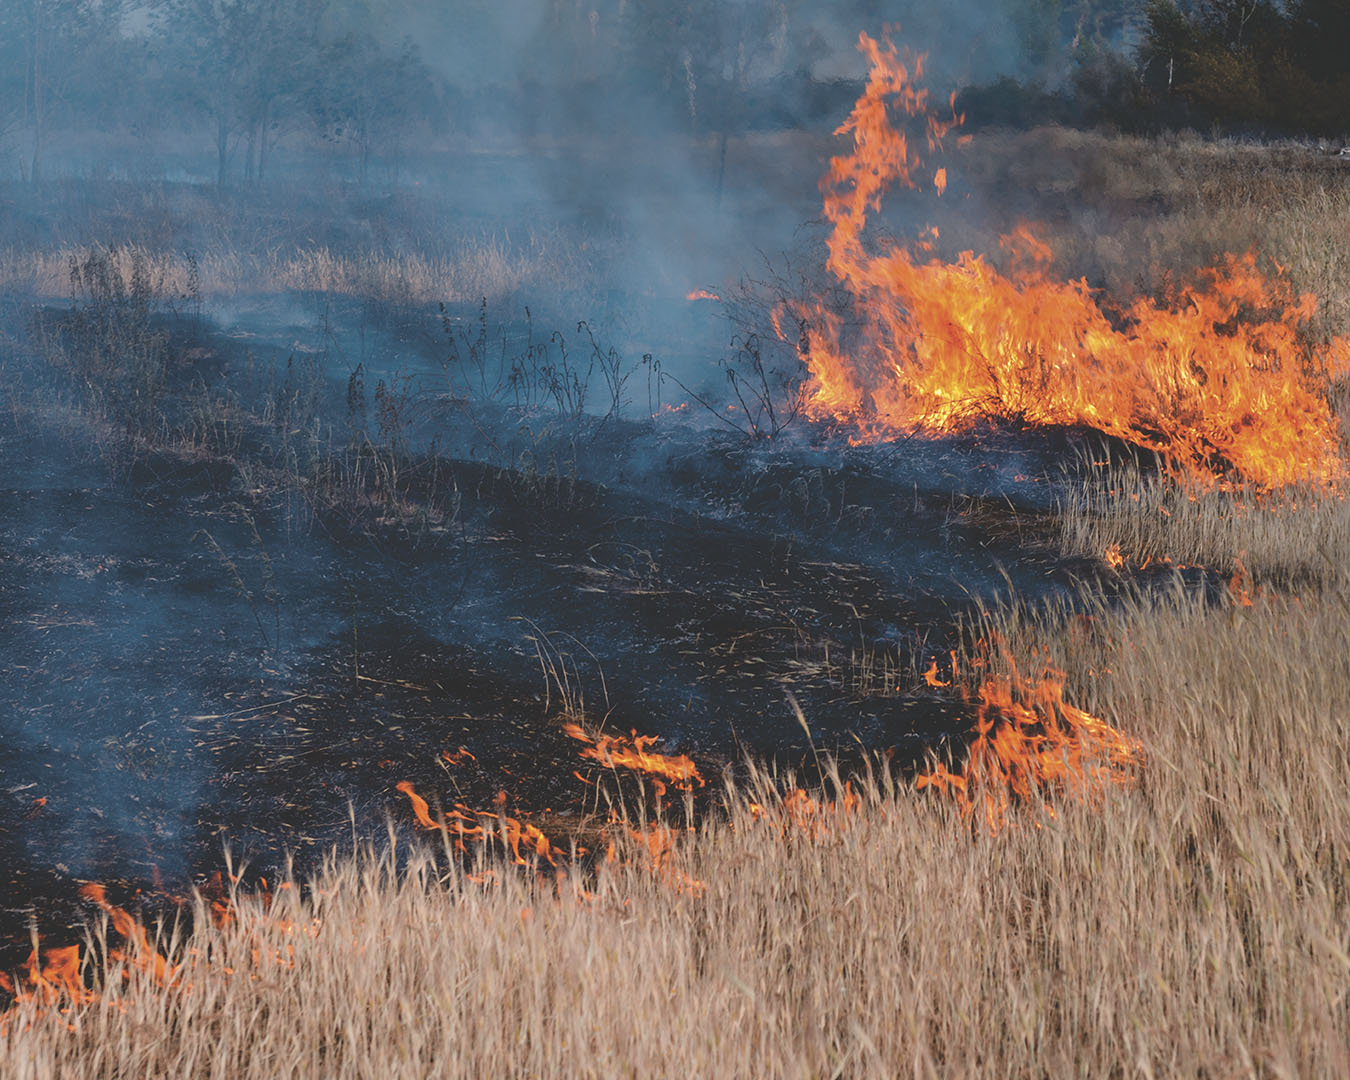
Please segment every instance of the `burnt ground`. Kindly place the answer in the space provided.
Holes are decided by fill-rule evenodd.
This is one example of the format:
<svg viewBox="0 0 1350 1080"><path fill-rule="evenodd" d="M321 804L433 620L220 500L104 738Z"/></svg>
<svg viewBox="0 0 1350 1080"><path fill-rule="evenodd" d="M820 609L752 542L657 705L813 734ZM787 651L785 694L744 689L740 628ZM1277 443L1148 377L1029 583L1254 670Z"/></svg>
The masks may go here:
<svg viewBox="0 0 1350 1080"><path fill-rule="evenodd" d="M710 782L750 757L801 769L814 752L890 751L900 766L960 736L969 725L968 707L915 675L957 643L958 622L1001 591L1042 596L1095 569L1060 561L1052 548L1052 513L1060 471L1095 443L1091 433L990 431L977 438L850 447L845 435L798 422L774 440L750 441L696 406L651 417L637 407L612 415L459 393L432 338L390 333L355 356L342 348L341 313L324 308L324 333L301 345L290 321L155 322L171 360L156 392L154 423L102 393L59 336L69 312L36 311L5 347L6 406L0 421L0 929L7 965L27 947L29 920L58 935L79 923L78 883L110 881L117 897L180 895L222 864L225 845L256 874L274 875L292 853L300 867L335 844L414 827L396 782L410 779L427 797L508 811L546 824L559 841L600 809L594 779L639 799L635 787L582 762L561 726L564 705L582 703L592 725L659 737L659 750L692 755ZM789 694L810 721L810 743L795 718ZM469 750L453 767L441 753Z"/></svg>

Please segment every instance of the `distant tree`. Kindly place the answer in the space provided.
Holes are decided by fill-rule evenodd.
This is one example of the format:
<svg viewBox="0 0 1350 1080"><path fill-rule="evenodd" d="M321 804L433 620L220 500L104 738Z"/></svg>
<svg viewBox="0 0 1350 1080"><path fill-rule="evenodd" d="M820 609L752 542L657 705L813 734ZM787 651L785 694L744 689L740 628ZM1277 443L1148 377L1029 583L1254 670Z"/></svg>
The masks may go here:
<svg viewBox="0 0 1350 1080"><path fill-rule="evenodd" d="M629 0L623 10L622 40L624 64L635 84L645 84L680 104L687 116L690 131L711 130L723 133L735 113L737 102L751 83L763 81L794 65L799 0Z"/></svg>
<svg viewBox="0 0 1350 1080"><path fill-rule="evenodd" d="M1177 84L1177 67L1181 64L1183 77L1186 63L1196 50L1199 40L1199 27L1190 20L1174 0L1150 0L1146 10L1144 35L1139 48L1144 84L1163 96L1171 95Z"/></svg>
<svg viewBox="0 0 1350 1080"><path fill-rule="evenodd" d="M1038 84L1054 81L1063 68L1062 60L1065 52L1062 30L1063 0L1015 0L1010 6L1010 18L1015 29L1027 73Z"/></svg>
<svg viewBox="0 0 1350 1080"><path fill-rule="evenodd" d="M101 81L116 63L124 9L122 0L0 0L0 59L4 69L0 76L0 134L5 130L27 129L28 153L22 161L24 171L31 181L38 184L51 133L58 123L68 121L74 113L98 101L107 84Z"/></svg>
<svg viewBox="0 0 1350 1080"><path fill-rule="evenodd" d="M250 75L250 50L262 40L262 30L267 21L268 0L162 0L157 11L161 31L169 49L183 67L192 104L209 118L212 126L217 163L217 185L223 187L226 183L232 136L243 128L248 111L246 90Z"/></svg>
<svg viewBox="0 0 1350 1080"><path fill-rule="evenodd" d="M319 62L319 38L323 0L288 0L266 6L257 18L255 43L248 53L248 64L240 83L240 116L246 135L245 178L263 181L273 132L288 118L301 114L306 89L313 81L315 64Z"/></svg>
<svg viewBox="0 0 1350 1080"><path fill-rule="evenodd" d="M373 152L379 147L395 155L411 132L437 124L438 85L411 41L405 41L395 50L388 50L370 33L352 32L326 44L319 52L317 73L308 90L309 111L324 137L351 145L356 150L360 183L366 183Z"/></svg>
<svg viewBox="0 0 1350 1080"><path fill-rule="evenodd" d="M293 106L303 98L307 81L316 72L320 24L325 10L324 0L159 0L155 12L165 49L186 75L185 90L189 104L210 120L216 153L218 186L226 184L232 141L242 137L247 140L245 178L260 178L266 165L271 134L283 108Z"/></svg>

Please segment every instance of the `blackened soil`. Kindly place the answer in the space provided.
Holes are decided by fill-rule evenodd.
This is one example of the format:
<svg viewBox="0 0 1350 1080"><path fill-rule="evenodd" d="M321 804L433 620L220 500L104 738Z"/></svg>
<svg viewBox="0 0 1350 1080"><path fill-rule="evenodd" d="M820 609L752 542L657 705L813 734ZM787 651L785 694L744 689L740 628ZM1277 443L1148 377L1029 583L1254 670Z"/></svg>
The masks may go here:
<svg viewBox="0 0 1350 1080"><path fill-rule="evenodd" d="M596 783L650 805L652 793L581 760L561 721L569 707L609 730L659 736L662 751L691 754L711 783L750 756L808 772L816 752L888 751L903 765L969 728L969 708L918 680L916 666L954 646L957 621L1010 585L1026 596L1066 587L1069 570L1050 554L1054 475L1086 445L1080 433L991 432L975 441L861 447L804 426L771 443L754 444L691 419L560 418L414 393L405 426L386 414L362 427L353 412L349 366L318 353L299 376L295 354L204 332L179 354L170 416L191 417L210 400L218 414L194 428L132 437L39 371L13 388L0 422L0 929L8 966L24 947L32 913L51 934L78 922L77 882L112 881L120 896L180 894L222 864L223 846L269 876L294 852L301 866L336 843L413 824L396 782L410 779L426 796L576 828L603 809ZM812 728L810 741L795 717L794 700ZM10 364L37 363L18 346Z"/></svg>

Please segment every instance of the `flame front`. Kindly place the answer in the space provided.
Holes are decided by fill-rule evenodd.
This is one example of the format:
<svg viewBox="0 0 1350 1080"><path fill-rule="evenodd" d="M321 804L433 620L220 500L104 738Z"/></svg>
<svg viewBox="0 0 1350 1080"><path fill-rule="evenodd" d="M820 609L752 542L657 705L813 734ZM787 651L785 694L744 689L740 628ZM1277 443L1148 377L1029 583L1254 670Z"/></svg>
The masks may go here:
<svg viewBox="0 0 1350 1080"><path fill-rule="evenodd" d="M96 995L85 987L80 972L81 965L80 946L73 945L45 949L45 964L40 961L39 950L35 948L25 965L23 975L17 984L8 974L0 973L0 987L14 999L10 1009L0 1012L0 1032L3 1029L8 1013L22 1004L33 1002L46 1006L80 1005L95 1000Z"/></svg>
<svg viewBox="0 0 1350 1080"><path fill-rule="evenodd" d="M891 121L891 108L924 122L929 150L937 150L961 118L937 119L921 86L922 59L899 55L892 43L861 35L859 47L872 64L866 89L838 134L852 137L852 151L832 160L822 183L825 219L830 225L827 266L849 295L844 312L820 300L782 306L774 316L779 337L797 344L811 375L806 409L815 417L847 420L877 439L900 433L951 434L993 417L1031 425L1084 425L1159 452L1175 472L1208 482L1227 470L1258 487L1337 482L1345 477L1335 419L1324 394L1328 379L1350 373L1350 340L1338 337L1319 350L1309 344L1305 329L1317 306L1312 295L1296 296L1282 274L1264 275L1253 256L1230 257L1160 303L1143 297L1116 311L1105 308L1085 282L1053 280L1050 248L1025 225L1002 240L1013 267L1006 275L969 250L952 262L919 257L931 243L870 252L863 240L868 220L891 185L918 188L923 166L910 138ZM948 184L942 169L931 184L939 194Z"/></svg>

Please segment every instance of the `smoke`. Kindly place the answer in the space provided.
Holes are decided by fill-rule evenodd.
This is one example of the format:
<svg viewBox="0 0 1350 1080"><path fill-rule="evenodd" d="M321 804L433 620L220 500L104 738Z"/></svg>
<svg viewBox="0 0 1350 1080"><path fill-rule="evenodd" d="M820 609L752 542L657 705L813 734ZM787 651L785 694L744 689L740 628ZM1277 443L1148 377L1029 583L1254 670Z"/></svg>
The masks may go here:
<svg viewBox="0 0 1350 1080"><path fill-rule="evenodd" d="M386 385L445 356L432 290L454 285L447 319L473 317L480 295L493 301L492 318L516 323L528 307L556 356L555 327L579 342L584 319L605 347L613 343L632 363L652 353L666 373L697 389L719 378L734 326L686 296L695 289L732 293L742 278L774 274L813 239L823 161L835 150L832 133L856 98L866 67L855 48L859 31L899 24L895 39L930 57L928 82L939 96L963 84L1032 68L1012 2L795 2L795 0L467 0L453 5L174 2L117 24L122 33L87 30L97 0L49 0L0 8L0 246L31 254L26 270L5 270L7 288L64 298L70 247L137 244L168 317L230 318L233 373L254 368L272 396L264 454L220 483L158 501L157 479L142 488L101 463L104 434L80 431L68 458L21 440L26 413L7 410L0 448L16 493L0 511L0 579L8 588L0 788L47 801L24 836L33 863L60 863L65 874L96 878L111 860L181 874L198 836L198 808L220 795L252 797L245 765L271 756L317 772L304 716L298 710L248 711L305 687L281 644L359 668L361 610L392 611L451 639L517 640L501 628L538 597L557 591L556 579L597 560L593 538L539 570L532 551L515 564L477 566L467 554L433 585L420 582L394 557L361 574L336 575L325 559L349 558L344 537L295 527L284 499L265 502L270 470L294 469L295 485L314 484L319 471L294 466L314 416L293 420L286 362L306 333L318 337L331 365L315 398L337 394L356 364ZM240 436L237 383L216 401L205 390L218 372L194 369L197 341L173 354L181 371L147 371L136 396L162 389L155 382L178 378L176 405L198 427L174 449L194 467ZM608 578L660 596L655 559L649 569L626 549L687 559L686 576L701 575L703 554L679 532L625 542ZM522 483L572 496L563 465L535 429L502 436L498 458L527 476ZM646 655L628 659L632 695L684 697L686 712L712 696L689 660L657 687ZM398 307L422 335L383 343L360 306L329 320L327 293L347 290L377 314ZM750 552L732 579L752 581L775 555L757 526L727 526L722 548ZM603 480L640 476L649 488L667 465L666 448L634 448ZM40 343L6 326L3 347L49 377ZM644 648L669 630L655 612L634 617ZM477 434L449 447L467 458L482 450ZM843 491L802 505L845 510ZM139 285L122 290L112 306L136 307ZM326 806L341 818L343 792L335 779ZM464 237L476 238L474 273L467 272ZM30 498L33 490L63 489L66 501ZM432 267L418 283L404 255ZM580 638L590 624L558 608ZM309 291L323 296L312 311L293 298ZM681 448L697 473L701 448ZM208 523L214 551L197 534Z"/></svg>

